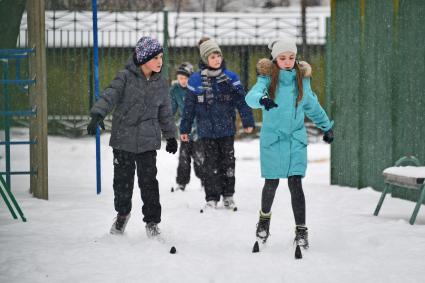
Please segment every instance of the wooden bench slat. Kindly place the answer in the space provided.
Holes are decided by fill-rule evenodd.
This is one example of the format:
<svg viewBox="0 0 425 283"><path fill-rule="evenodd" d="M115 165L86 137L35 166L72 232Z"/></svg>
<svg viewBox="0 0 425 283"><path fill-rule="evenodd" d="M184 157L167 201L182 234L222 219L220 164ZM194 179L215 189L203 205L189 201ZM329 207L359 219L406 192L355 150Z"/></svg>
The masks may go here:
<svg viewBox="0 0 425 283"><path fill-rule="evenodd" d="M406 187L414 189L419 189L425 180L422 178L411 177L399 175L384 173L383 172L384 177L384 181L387 183L392 184L403 187Z"/></svg>

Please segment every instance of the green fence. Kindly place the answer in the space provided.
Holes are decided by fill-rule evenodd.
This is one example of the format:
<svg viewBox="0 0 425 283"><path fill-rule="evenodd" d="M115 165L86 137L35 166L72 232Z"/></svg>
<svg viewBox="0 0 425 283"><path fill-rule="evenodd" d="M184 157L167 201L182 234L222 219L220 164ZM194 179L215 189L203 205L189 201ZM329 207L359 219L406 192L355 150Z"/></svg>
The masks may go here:
<svg viewBox="0 0 425 283"><path fill-rule="evenodd" d="M336 139L331 150L331 183L341 185L361 188L370 186L378 190L383 190L382 169L393 165L398 158L405 155L414 155L425 163L425 36L425 1L419 0L332 0L331 5L331 18L329 22L326 60L328 109L335 122ZM394 196L412 200L417 200L417 191L394 190Z"/></svg>
<svg viewBox="0 0 425 283"><path fill-rule="evenodd" d="M107 86L118 71L123 68L134 47L138 37L148 32L167 43L169 56L164 63L168 73L169 82L175 79L175 72L179 64L187 60L197 68L199 55L196 43L203 34L218 39L228 68L239 74L244 87L248 89L256 82L255 65L259 58L269 56L270 52L266 46L270 38L282 34L299 35L298 14L276 15L268 19L252 16L248 18L244 14L228 16L218 15L206 17L197 14L169 15L169 21L164 20L166 12L141 14L135 13L103 13L99 21L100 28L99 33L99 77L101 90ZM47 74L49 133L79 135L84 132L89 110L93 100L93 83L92 50L89 43L92 37L91 18L84 13L68 11L48 11L46 14ZM299 50L300 59L308 58L313 68L313 87L322 103L324 103L324 38L318 35L321 28L321 16L312 15L308 25L309 43L306 50ZM11 101L12 109L27 109L28 99L16 98ZM25 23L23 23L18 41L19 47L25 47L27 36ZM9 78L15 76L16 71L11 63ZM163 37L166 26L170 32L169 38ZM255 112L256 120L261 121L260 112ZM26 120L15 120L20 124L27 124Z"/></svg>

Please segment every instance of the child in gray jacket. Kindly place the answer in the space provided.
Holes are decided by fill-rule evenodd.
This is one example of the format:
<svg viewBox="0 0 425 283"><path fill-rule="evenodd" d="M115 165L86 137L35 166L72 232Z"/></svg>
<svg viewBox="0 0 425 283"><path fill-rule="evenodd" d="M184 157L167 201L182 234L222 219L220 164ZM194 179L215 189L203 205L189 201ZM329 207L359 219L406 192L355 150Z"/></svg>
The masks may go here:
<svg viewBox="0 0 425 283"><path fill-rule="evenodd" d="M91 120L87 128L89 134L94 135L99 124L102 128L104 117L113 110L112 127L110 145L113 149L114 178L113 182L114 196L114 204L117 215L110 230L111 234L123 234L130 216L135 171L137 167L138 182L143 203L142 211L148 237L157 236L160 232L157 224L161 221L161 208L159 197L156 162L156 150L160 149L161 143L161 131L167 142L166 151L173 154L177 151L176 128L172 114L167 82L161 75L163 49L158 41L149 37L143 37L137 42L134 54L130 57L124 69L119 72L111 83L103 92L100 98L91 109Z"/></svg>

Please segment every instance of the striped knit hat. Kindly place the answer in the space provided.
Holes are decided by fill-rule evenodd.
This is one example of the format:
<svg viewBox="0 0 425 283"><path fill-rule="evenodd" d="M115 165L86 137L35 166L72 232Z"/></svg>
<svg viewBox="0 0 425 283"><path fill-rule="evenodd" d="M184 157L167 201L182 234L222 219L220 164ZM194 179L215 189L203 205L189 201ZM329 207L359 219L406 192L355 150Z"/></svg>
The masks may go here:
<svg viewBox="0 0 425 283"><path fill-rule="evenodd" d="M209 39L201 44L199 47L200 51L200 55L202 60L205 64L208 64L208 56L213 53L216 52L222 54L221 50L217 43L211 39Z"/></svg>
<svg viewBox="0 0 425 283"><path fill-rule="evenodd" d="M141 38L140 38L136 45L135 52L138 65L142 65L144 64L159 54L163 52L163 49L161 45L156 39L149 37L143 37Z"/></svg>

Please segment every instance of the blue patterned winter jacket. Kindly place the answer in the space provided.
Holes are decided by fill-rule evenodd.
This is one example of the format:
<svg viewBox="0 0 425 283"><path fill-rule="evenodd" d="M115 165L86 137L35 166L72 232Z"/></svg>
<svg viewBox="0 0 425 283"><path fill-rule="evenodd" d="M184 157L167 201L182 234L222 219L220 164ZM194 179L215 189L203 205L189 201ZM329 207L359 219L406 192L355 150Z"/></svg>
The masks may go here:
<svg viewBox="0 0 425 283"><path fill-rule="evenodd" d="M245 103L245 92L237 75L223 67L223 72L230 79L226 82L217 83L216 79L212 77L212 96L206 96L206 92L202 85L201 71L193 73L189 79L188 85L189 93L186 95L184 111L180 125L180 132L183 134L189 134L194 120L196 117L198 138L217 138L235 135L235 128L236 108L241 116L242 123L244 128L250 127L254 127L254 119L251 108Z"/></svg>

